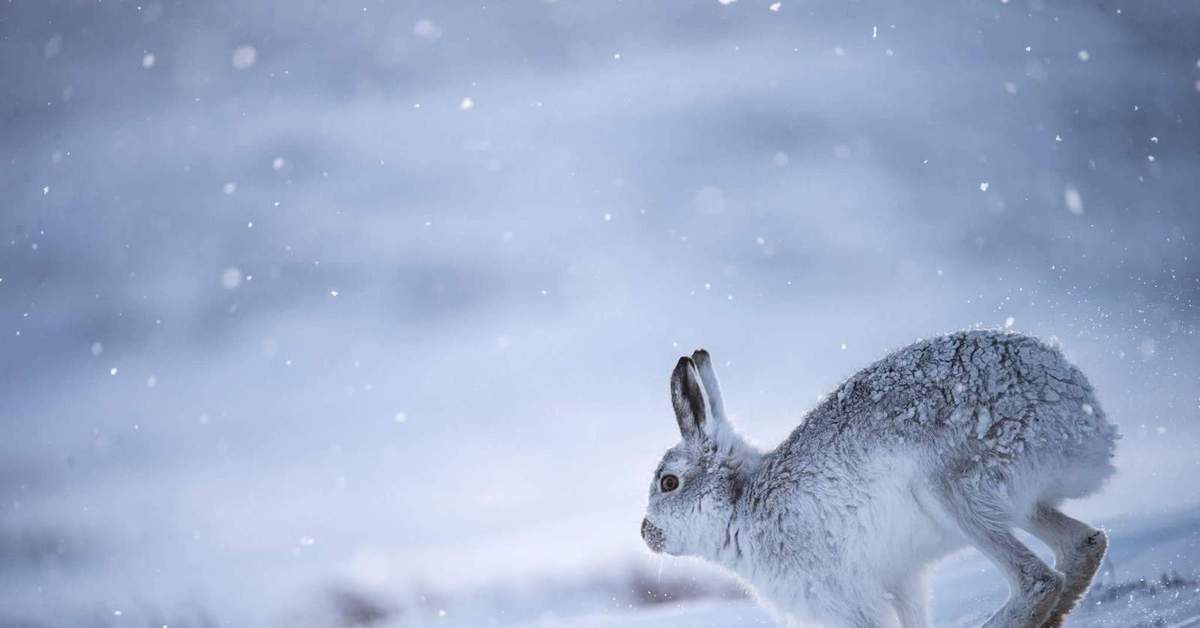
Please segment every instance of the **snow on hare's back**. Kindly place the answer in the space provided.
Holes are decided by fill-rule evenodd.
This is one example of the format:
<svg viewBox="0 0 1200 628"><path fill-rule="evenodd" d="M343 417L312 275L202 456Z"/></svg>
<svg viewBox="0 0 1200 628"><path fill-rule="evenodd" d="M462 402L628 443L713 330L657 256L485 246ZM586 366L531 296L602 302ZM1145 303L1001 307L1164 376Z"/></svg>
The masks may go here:
<svg viewBox="0 0 1200 628"><path fill-rule="evenodd" d="M973 545L1000 567L1010 581L1011 598L984 626L1056 627L1088 588L1107 547L1104 534L1058 511L1061 501L1093 493L1111 474L1116 430L1106 419L1085 377L1056 350L1033 338L1006 332L970 331L917 342L856 373L808 414L800 426L776 449L763 453L741 439L728 421L711 360L704 350L679 360L671 379L671 398L683 440L666 452L655 474L641 534L653 551L704 557L732 569L751 584L762 599L787 615L833 625L874 626L898 623L906 628L926 625L923 567L963 545ZM1056 554L1055 568L1046 566L1013 535L1017 526L1046 541Z"/></svg>
<svg viewBox="0 0 1200 628"><path fill-rule="evenodd" d="M811 413L780 448L783 459L819 455L822 448L833 443L869 456L904 449L935 469L984 474L996 481L1053 482L1036 495L1037 501L1081 497L1098 489L1112 471L1111 462L1117 431L1104 415L1085 376L1057 350L1033 337L1009 332L971 330L920 341L898 351L853 375Z"/></svg>

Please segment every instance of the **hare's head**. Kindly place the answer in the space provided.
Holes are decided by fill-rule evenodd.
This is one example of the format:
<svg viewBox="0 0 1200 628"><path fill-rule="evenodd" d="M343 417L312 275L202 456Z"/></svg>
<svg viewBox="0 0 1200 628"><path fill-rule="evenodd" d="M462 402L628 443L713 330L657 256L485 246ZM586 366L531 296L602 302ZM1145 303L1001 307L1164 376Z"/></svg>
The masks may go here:
<svg viewBox="0 0 1200 628"><path fill-rule="evenodd" d="M715 559L728 547L727 531L738 500L744 491L761 455L738 436L726 418L716 377L707 351L698 350L691 357L680 358L671 378L671 397L682 441L667 451L655 472L651 485L646 516L642 524L642 536L651 550L675 555L692 555Z"/></svg>

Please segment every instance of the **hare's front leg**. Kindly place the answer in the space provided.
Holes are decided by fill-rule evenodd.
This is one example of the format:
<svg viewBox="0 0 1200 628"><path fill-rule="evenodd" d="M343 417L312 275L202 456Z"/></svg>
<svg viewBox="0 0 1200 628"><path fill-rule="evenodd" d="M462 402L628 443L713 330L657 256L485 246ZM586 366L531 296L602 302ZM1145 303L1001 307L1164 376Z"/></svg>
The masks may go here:
<svg viewBox="0 0 1200 628"><path fill-rule="evenodd" d="M836 583L828 587L823 586L815 591L811 591L804 608L793 610L796 614L789 618L788 626L798 628L812 625L811 621L815 621L817 625L842 628L879 628L896 625L885 590L876 586L876 582L859 574L858 578L839 581L836 575L825 580L825 584Z"/></svg>
<svg viewBox="0 0 1200 628"><path fill-rule="evenodd" d="M1064 587L1064 576L1048 566L1014 536L1012 529L1012 517L1003 498L974 483L956 478L942 478L937 493L941 504L958 525L965 536L1006 575L1010 586L1010 599L983 624L983 628L1040 628L1050 617L1058 602Z"/></svg>

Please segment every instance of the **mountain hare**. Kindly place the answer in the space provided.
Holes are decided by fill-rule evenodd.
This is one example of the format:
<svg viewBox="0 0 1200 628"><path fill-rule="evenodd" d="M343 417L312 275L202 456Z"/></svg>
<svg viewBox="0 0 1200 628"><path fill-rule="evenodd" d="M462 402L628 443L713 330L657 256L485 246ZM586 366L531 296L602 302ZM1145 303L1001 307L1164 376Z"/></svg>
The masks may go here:
<svg viewBox="0 0 1200 628"><path fill-rule="evenodd" d="M785 441L771 452L761 452L744 441L728 422L710 357L703 349L679 360L671 379L671 398L683 441L667 451L654 474L642 536L652 551L703 557L733 570L755 589L758 597L793 619L833 626L926 626L923 568L966 544L975 546L1007 575L1011 598L983 626L1032 628L1057 627L1088 588L1108 545L1105 534L1060 512L1061 501L1095 493L1114 470L1110 462L1118 434L1101 409L1086 378L1055 349L1029 336L995 331L968 331L917 342L858 372L814 408ZM1013 535L1016 526L1045 541L1055 554L1054 569L1045 564Z"/></svg>

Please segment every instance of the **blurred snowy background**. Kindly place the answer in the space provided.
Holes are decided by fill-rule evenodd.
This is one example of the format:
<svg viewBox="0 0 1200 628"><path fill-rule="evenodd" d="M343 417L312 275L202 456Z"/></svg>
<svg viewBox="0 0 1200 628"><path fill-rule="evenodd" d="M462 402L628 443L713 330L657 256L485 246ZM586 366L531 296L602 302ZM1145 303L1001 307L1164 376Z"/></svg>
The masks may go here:
<svg viewBox="0 0 1200 628"><path fill-rule="evenodd" d="M729 582L689 561L649 559L637 533L652 468L677 435L665 393L675 357L700 345L714 351L731 411L749 437L766 446L784 437L818 396L860 367L915 338L981 324L1058 337L1123 429L1118 477L1102 495L1067 509L1114 526L1115 587L1177 571L1191 600L1200 559L1200 310L1200 3L1176 1L573 1L439 2L4 0L0 15L0 626L668 625L666 613L695 613L682 626L769 623ZM998 577L955 589L954 565L982 574L967 555L940 575L937 616L948 621L986 608L1004 589Z"/></svg>

